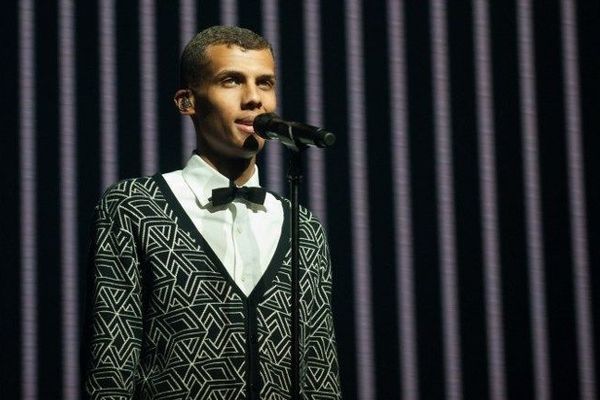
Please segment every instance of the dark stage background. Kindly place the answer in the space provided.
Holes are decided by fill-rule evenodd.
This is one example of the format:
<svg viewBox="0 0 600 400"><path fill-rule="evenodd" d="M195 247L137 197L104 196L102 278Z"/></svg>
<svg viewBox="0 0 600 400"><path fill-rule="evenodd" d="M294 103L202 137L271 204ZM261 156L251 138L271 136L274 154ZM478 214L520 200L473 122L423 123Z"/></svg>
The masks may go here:
<svg viewBox="0 0 600 400"><path fill-rule="evenodd" d="M344 399L593 399L598 394L600 263L600 6L598 1L377 1L205 1L27 0L2 3L0 37L2 134L0 152L2 162L0 276L0 399L77 399L77 355L80 302L79 282L85 267L88 228L94 204L108 184L118 179L180 168L192 149L189 123L180 118L173 104L179 49L198 30L217 23L238 24L261 32L274 43L279 63L280 115L326 127L339 136L334 149L309 151L302 199L327 225L334 264L334 306ZM262 183L285 194L285 154L278 143L270 143L260 163Z"/></svg>

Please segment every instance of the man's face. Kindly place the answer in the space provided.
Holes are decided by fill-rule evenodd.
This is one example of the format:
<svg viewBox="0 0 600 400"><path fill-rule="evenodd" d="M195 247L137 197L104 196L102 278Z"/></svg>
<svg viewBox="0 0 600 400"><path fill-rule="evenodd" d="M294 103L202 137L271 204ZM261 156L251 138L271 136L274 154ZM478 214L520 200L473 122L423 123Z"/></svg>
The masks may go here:
<svg viewBox="0 0 600 400"><path fill-rule="evenodd" d="M275 69L273 57L269 49L257 50L242 50L239 46L216 45L206 48L206 55L210 61L205 69L203 80L194 92L196 97L197 129L199 137L200 152L219 159L240 158L252 158L264 147L264 140L254 133L252 125L255 116L262 113L274 111L276 107L275 82Z"/></svg>

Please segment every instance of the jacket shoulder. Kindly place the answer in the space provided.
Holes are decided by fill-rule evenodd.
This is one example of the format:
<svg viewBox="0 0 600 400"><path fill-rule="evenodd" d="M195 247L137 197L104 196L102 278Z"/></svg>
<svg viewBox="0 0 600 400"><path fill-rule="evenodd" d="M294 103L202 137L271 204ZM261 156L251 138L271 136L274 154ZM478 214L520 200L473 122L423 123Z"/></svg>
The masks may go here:
<svg viewBox="0 0 600 400"><path fill-rule="evenodd" d="M133 202L139 203L140 200L144 200L153 201L159 197L160 191L158 184L155 177L139 177L137 178L131 178L122 180L110 186L106 189L96 207L110 214L114 215L120 209L131 206Z"/></svg>

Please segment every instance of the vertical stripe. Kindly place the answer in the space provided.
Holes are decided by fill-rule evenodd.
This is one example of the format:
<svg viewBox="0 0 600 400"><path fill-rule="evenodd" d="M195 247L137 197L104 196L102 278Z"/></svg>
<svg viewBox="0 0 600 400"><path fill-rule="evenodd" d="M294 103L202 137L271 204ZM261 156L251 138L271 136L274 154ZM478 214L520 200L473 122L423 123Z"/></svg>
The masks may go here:
<svg viewBox="0 0 600 400"><path fill-rule="evenodd" d="M24 0L19 2L19 95L20 174L20 222L21 226L20 239L21 287L21 366L22 370L21 389L23 400L34 400L38 397L37 385L37 375L38 363L37 340L38 329L37 322L37 246L36 229L37 221L36 198L36 142L35 135L37 127L36 120L36 112L35 39L34 30L35 12L32 0Z"/></svg>
<svg viewBox="0 0 600 400"><path fill-rule="evenodd" d="M157 71L155 19L155 4L154 0L141 0L139 4L140 24L140 57L141 117L142 153L142 174L147 175L155 174L158 168L158 135L157 128L158 124L157 117Z"/></svg>
<svg viewBox="0 0 600 400"><path fill-rule="evenodd" d="M101 191L118 180L118 156L117 101L118 103L116 76L116 67L115 17L114 0L99 0L99 22L100 44L99 48L100 68L100 93L101 167Z"/></svg>
<svg viewBox="0 0 600 400"><path fill-rule="evenodd" d="M275 56L275 63L278 69L277 78L281 83L280 53L278 21L278 4L276 0L262 0L262 23L264 36L272 45ZM275 143L269 143L266 148L267 156L266 164L267 174L267 186L272 190L278 193L284 193L282 150L282 146ZM282 99L280 90L281 84L276 84L276 93L279 105L278 112L282 114Z"/></svg>
<svg viewBox="0 0 600 400"><path fill-rule="evenodd" d="M457 296L457 284L455 236L454 195L452 183L453 171L450 104L449 99L449 85L446 13L445 3L441 0L431 0L431 7L432 51L433 73L432 82L434 98L434 122L436 165L436 182L438 189L438 199L437 207L440 230L439 235L439 244L441 275L442 312L445 378L446 376L446 395L448 399L457 400L462 397L462 382L460 340L459 333L459 313Z"/></svg>
<svg viewBox="0 0 600 400"><path fill-rule="evenodd" d="M321 126L323 122L323 99L321 66L321 46L320 7L318 0L304 0L304 42L306 62L306 106L308 123L315 126ZM320 220L324 226L327 226L326 201L325 160L324 150L311 149L308 151L309 201L311 210Z"/></svg>
<svg viewBox="0 0 600 400"><path fill-rule="evenodd" d="M418 379L415 302L414 295L414 287L411 189L410 184L409 140L408 117L407 70L405 56L405 46L403 2L399 0L387 0L387 14L390 74L391 90L390 94L391 104L392 154L395 224L398 230L395 238L398 300L400 335L399 341L401 372L400 376L402 399L415 400L419 398Z"/></svg>
<svg viewBox="0 0 600 400"><path fill-rule="evenodd" d="M596 398L596 390L594 356L593 327L591 305L589 263L587 250L588 246L586 222L586 211L582 144L581 115L578 72L579 68L576 36L577 28L575 5L573 1L561 0L561 9L564 87L566 118L567 150L571 235L573 253L575 306L576 310L576 327L581 399L591 400Z"/></svg>
<svg viewBox="0 0 600 400"><path fill-rule="evenodd" d="M180 49L182 52L185 46L194 36L197 29L196 16L197 12L196 7L196 2L193 0L181 0L179 12L180 26ZM182 127L182 161L185 162L191 155L196 146L196 136L193 124L191 118L187 117L184 117L181 125Z"/></svg>
<svg viewBox="0 0 600 400"><path fill-rule="evenodd" d="M220 13L220 21L222 25L228 25L230 26L237 25L238 20L237 0L221 0L220 4L221 8Z"/></svg>
<svg viewBox="0 0 600 400"><path fill-rule="evenodd" d="M346 48L348 71L347 79L349 123L348 140L349 144L352 233L352 244L355 318L358 400L370 400L375 398L375 376L372 309L370 265L370 234L368 200L367 160L366 156L367 152L365 114L365 95L364 80L361 0L347 0L345 9L346 31Z"/></svg>
<svg viewBox="0 0 600 400"><path fill-rule="evenodd" d="M497 206L495 156L493 97L493 86L491 76L491 66L489 22L489 9L487 0L473 0L473 7L475 56L477 120L479 156L481 198L482 232L484 267L484 282L488 357L489 361L489 395L492 400L506 399L503 324L503 317L501 293L498 217Z"/></svg>
<svg viewBox="0 0 600 400"><path fill-rule="evenodd" d="M77 183L76 146L75 51L74 37L75 33L74 24L74 0L61 0L59 4L59 94L60 116L59 124L60 144L60 213L61 235L61 272L62 342L63 400L75 400L79 398L78 383L79 369L78 360L79 342L78 338L77 245Z"/></svg>
<svg viewBox="0 0 600 400"><path fill-rule="evenodd" d="M533 43L531 5L529 0L519 0L517 6L517 16L519 71L521 107L522 140L524 169L524 183L526 218L527 252L530 287L531 320L534 374L534 382L535 398L542 400L549 400L550 394L547 325L546 316L545 285L542 222L540 199L540 184L537 136L537 107L535 97L534 52Z"/></svg>

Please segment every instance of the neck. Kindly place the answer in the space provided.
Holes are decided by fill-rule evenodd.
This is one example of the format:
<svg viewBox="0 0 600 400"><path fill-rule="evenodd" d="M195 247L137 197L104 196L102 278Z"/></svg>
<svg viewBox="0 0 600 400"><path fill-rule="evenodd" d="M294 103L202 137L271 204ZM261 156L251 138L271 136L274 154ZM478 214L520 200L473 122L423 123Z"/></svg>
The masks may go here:
<svg viewBox="0 0 600 400"><path fill-rule="evenodd" d="M238 186L244 185L253 175L255 166L255 156L249 159L237 158L224 159L221 157L213 157L209 154L201 152L197 153L205 161L223 175L233 182Z"/></svg>

